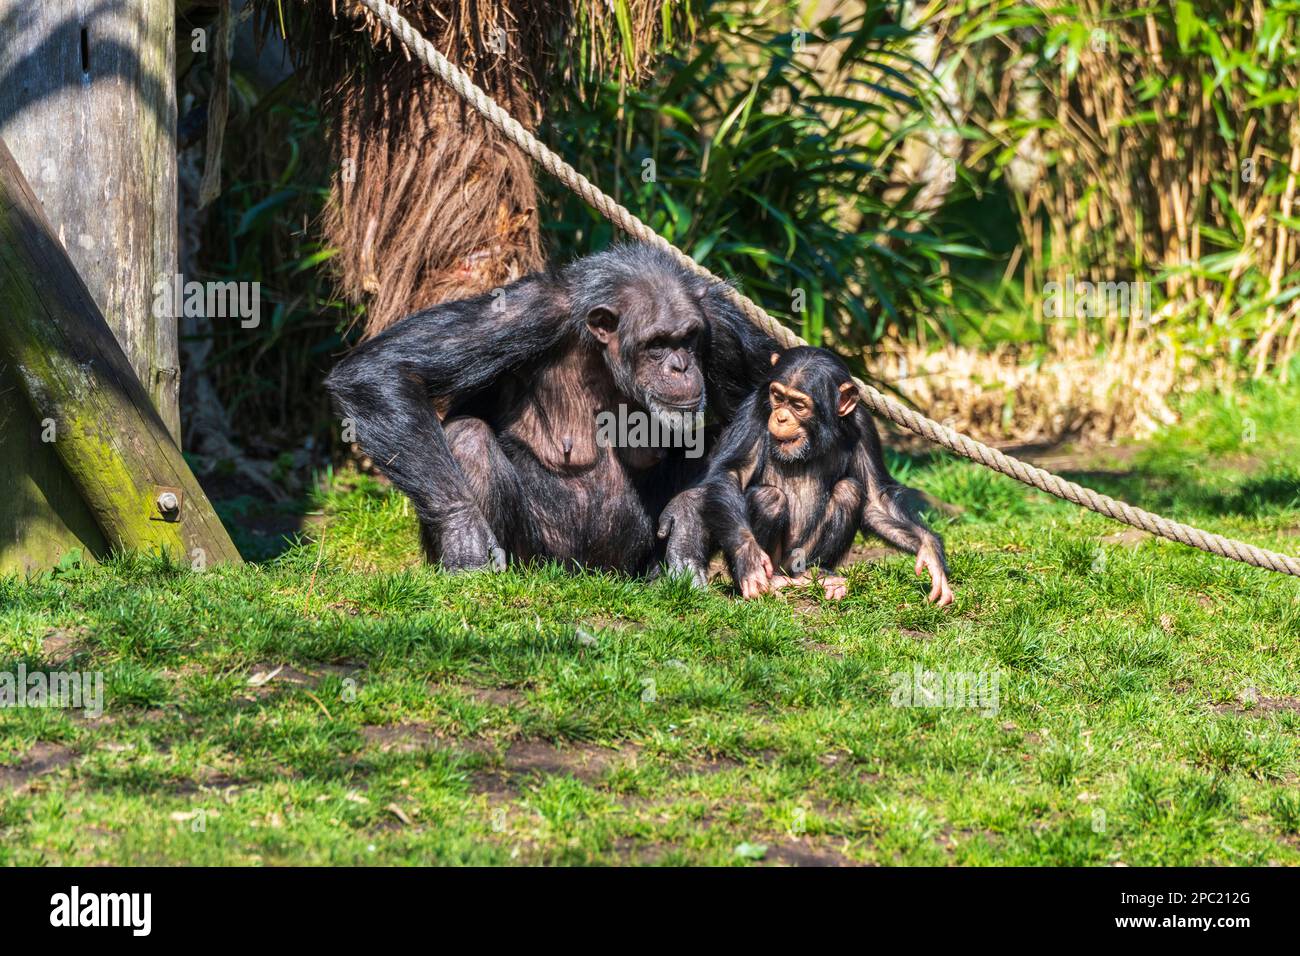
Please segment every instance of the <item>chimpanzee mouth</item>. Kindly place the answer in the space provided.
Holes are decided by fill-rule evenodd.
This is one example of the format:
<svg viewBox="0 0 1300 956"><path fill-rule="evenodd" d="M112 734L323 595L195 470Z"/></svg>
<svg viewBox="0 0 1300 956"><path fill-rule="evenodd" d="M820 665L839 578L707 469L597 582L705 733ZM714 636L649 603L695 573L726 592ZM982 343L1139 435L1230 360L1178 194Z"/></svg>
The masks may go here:
<svg viewBox="0 0 1300 956"><path fill-rule="evenodd" d="M696 427L705 407L705 398L702 394L696 401L686 404L670 404L654 398L649 399L646 403L648 411L664 425L673 429L691 428Z"/></svg>
<svg viewBox="0 0 1300 956"><path fill-rule="evenodd" d="M791 439L784 440L773 437L776 454L782 460L791 462L801 460L805 455L807 448L807 442L804 435L800 434Z"/></svg>

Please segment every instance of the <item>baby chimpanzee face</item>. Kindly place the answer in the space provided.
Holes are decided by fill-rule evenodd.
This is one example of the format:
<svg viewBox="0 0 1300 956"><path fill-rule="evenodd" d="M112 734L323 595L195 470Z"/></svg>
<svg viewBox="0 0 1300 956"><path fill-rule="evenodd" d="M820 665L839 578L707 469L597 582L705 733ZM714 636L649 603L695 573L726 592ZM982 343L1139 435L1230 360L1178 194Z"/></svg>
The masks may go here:
<svg viewBox="0 0 1300 956"><path fill-rule="evenodd" d="M773 449L778 458L787 461L799 461L809 449L810 442L807 432L807 424L814 414L814 405L811 397L796 388L774 381L769 384L769 400L771 407L768 426Z"/></svg>
<svg viewBox="0 0 1300 956"><path fill-rule="evenodd" d="M768 386L768 428L772 452L778 460L790 463L816 458L828 448L838 432L841 419L851 414L858 402L858 393L843 362L831 353L813 347L800 347L771 355L773 367Z"/></svg>

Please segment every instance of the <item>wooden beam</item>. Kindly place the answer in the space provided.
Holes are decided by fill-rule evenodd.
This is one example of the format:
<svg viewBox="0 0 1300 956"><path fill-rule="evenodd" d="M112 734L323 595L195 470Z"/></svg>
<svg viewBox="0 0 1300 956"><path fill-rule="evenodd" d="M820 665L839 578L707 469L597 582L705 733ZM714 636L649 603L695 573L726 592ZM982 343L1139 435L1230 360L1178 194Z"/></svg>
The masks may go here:
<svg viewBox="0 0 1300 956"><path fill-rule="evenodd" d="M4 141L0 139L0 330L0 360L13 368L36 421L54 424L52 447L84 499L110 548L164 549L192 563L239 562L239 555L74 266ZM160 506L170 492L178 506L173 515Z"/></svg>
<svg viewBox="0 0 1300 956"><path fill-rule="evenodd" d="M174 0L65 0L55 3L0 0L0 131L78 271L172 435L179 445L179 363L176 319L153 314L154 288L160 278L169 281L178 270Z"/></svg>

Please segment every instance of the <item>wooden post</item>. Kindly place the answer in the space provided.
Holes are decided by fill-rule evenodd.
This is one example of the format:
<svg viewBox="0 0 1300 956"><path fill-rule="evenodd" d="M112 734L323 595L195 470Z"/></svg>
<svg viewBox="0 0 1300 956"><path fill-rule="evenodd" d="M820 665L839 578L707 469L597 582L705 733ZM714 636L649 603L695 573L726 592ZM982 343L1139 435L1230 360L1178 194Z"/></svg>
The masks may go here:
<svg viewBox="0 0 1300 956"><path fill-rule="evenodd" d="M0 316L0 360L12 369L34 420L49 430L47 440L76 486L110 547L150 549L162 547L196 565L239 560L239 555L65 251L4 142L0 138Z"/></svg>
<svg viewBox="0 0 1300 956"><path fill-rule="evenodd" d="M174 0L63 0L57 3L0 0L0 19L5 35L0 45L0 131L64 245L175 440L179 443L179 369L176 320L153 317L154 284L177 271L177 222Z"/></svg>
<svg viewBox="0 0 1300 956"><path fill-rule="evenodd" d="M0 0L0 137L7 142L68 253L175 440L179 441L177 328L174 318L155 319L151 305L154 283L177 272L174 34L174 0L61 0L57 3ZM0 367L0 524L0 567L31 571L46 567L71 548L101 554L107 545L50 443L43 442L40 421L32 421L13 367Z"/></svg>

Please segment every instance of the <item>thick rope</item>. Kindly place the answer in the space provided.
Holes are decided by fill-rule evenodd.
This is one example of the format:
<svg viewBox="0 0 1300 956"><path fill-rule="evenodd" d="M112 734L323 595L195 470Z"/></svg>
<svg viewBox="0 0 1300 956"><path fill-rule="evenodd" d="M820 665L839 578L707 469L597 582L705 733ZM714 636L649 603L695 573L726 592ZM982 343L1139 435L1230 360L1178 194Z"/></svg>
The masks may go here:
<svg viewBox="0 0 1300 956"><path fill-rule="evenodd" d="M1300 577L1300 562L1296 558L1182 524L1116 500L1014 458L948 428L890 398L860 380L854 379L868 408L936 444L1047 493L1155 535L1246 564ZM607 195L537 139L479 88L465 72L450 62L385 0L356 0L382 21L420 61L432 70L509 139L566 186L631 237L665 251L690 272L718 281L717 277L667 241ZM787 348L807 344L734 287L724 284L736 306L753 322Z"/></svg>

